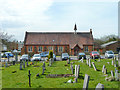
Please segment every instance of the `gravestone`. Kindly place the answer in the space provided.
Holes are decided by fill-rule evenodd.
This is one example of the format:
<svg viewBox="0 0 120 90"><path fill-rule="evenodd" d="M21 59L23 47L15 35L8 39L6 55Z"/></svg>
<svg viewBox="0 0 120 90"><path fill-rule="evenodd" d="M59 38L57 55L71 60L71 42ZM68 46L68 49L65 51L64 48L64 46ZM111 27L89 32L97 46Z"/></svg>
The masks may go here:
<svg viewBox="0 0 120 90"><path fill-rule="evenodd" d="M98 62L100 62L102 60L99 58Z"/></svg>
<svg viewBox="0 0 120 90"><path fill-rule="evenodd" d="M13 61L13 65L15 65L15 61Z"/></svg>
<svg viewBox="0 0 120 90"><path fill-rule="evenodd" d="M28 60L27 62L27 68L28 66Z"/></svg>
<svg viewBox="0 0 120 90"><path fill-rule="evenodd" d="M16 51L15 56L16 63L18 60L18 55Z"/></svg>
<svg viewBox="0 0 120 90"><path fill-rule="evenodd" d="M104 85L100 83L98 83L95 90L104 90Z"/></svg>
<svg viewBox="0 0 120 90"><path fill-rule="evenodd" d="M74 73L73 68L73 64L71 67L72 73L73 75Z"/></svg>
<svg viewBox="0 0 120 90"><path fill-rule="evenodd" d="M46 71L45 65L45 62L43 62L43 67Z"/></svg>
<svg viewBox="0 0 120 90"><path fill-rule="evenodd" d="M68 64L70 64L70 57L68 60Z"/></svg>
<svg viewBox="0 0 120 90"><path fill-rule="evenodd" d="M8 63L9 61L9 54L8 57L7 56L8 59Z"/></svg>
<svg viewBox="0 0 120 90"><path fill-rule="evenodd" d="M96 67L93 61L92 64L95 71L97 71Z"/></svg>
<svg viewBox="0 0 120 90"><path fill-rule="evenodd" d="M30 73L30 69L29 72L29 76L28 74L29 80L29 87L31 87L31 82L30 78L31 74Z"/></svg>
<svg viewBox="0 0 120 90"><path fill-rule="evenodd" d="M8 64L6 60L5 65L5 67L8 67Z"/></svg>
<svg viewBox="0 0 120 90"><path fill-rule="evenodd" d="M20 70L22 70L22 62L20 62Z"/></svg>
<svg viewBox="0 0 120 90"><path fill-rule="evenodd" d="M89 62L87 58L86 60L86 64L89 65Z"/></svg>
<svg viewBox="0 0 120 90"><path fill-rule="evenodd" d="M112 65L114 65L114 60L112 60Z"/></svg>
<svg viewBox="0 0 120 90"><path fill-rule="evenodd" d="M85 57L82 57L82 64L84 61L83 62L84 58Z"/></svg>
<svg viewBox="0 0 120 90"><path fill-rule="evenodd" d="M77 79L77 65L75 65L75 76Z"/></svg>
<svg viewBox="0 0 120 90"><path fill-rule="evenodd" d="M114 77L113 71L111 69L111 76Z"/></svg>
<svg viewBox="0 0 120 90"><path fill-rule="evenodd" d="M116 70L115 75L115 80L118 81L119 79L119 75L118 70Z"/></svg>
<svg viewBox="0 0 120 90"><path fill-rule="evenodd" d="M104 72L104 74L107 74L107 69L105 67Z"/></svg>
<svg viewBox="0 0 120 90"><path fill-rule="evenodd" d="M77 78L75 78L75 83L77 83Z"/></svg>
<svg viewBox="0 0 120 90"><path fill-rule="evenodd" d="M23 66L25 69L25 61L23 61Z"/></svg>
<svg viewBox="0 0 120 90"><path fill-rule="evenodd" d="M102 72L103 73L104 73L105 65L103 65Z"/></svg>
<svg viewBox="0 0 120 90"><path fill-rule="evenodd" d="M80 67L80 65L78 65L77 68L77 79L79 77Z"/></svg>
<svg viewBox="0 0 120 90"><path fill-rule="evenodd" d="M51 57L49 60L49 65L50 67L52 63L51 62Z"/></svg>
<svg viewBox="0 0 120 90"><path fill-rule="evenodd" d="M1 51L0 53L0 63L1 61Z"/></svg>
<svg viewBox="0 0 120 90"><path fill-rule="evenodd" d="M83 89L87 90L86 89L88 88L89 81L90 75L89 77L86 73L85 76L83 85Z"/></svg>
<svg viewBox="0 0 120 90"><path fill-rule="evenodd" d="M115 62L114 63L114 67L117 67L116 62L116 60L114 60Z"/></svg>
<svg viewBox="0 0 120 90"><path fill-rule="evenodd" d="M118 59L118 65L120 68L120 52L119 50Z"/></svg>
<svg viewBox="0 0 120 90"><path fill-rule="evenodd" d="M91 69L91 59L89 59L89 66Z"/></svg>
<svg viewBox="0 0 120 90"><path fill-rule="evenodd" d="M44 70L45 70L43 66L42 68L42 76L44 74Z"/></svg>

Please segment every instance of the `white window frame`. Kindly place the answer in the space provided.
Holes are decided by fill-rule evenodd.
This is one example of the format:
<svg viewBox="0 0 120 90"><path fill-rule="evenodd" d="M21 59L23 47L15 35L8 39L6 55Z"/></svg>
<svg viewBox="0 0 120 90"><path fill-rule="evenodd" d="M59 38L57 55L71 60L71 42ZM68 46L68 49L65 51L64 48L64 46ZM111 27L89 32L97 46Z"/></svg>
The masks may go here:
<svg viewBox="0 0 120 90"><path fill-rule="evenodd" d="M44 47L40 46L38 48L38 52L42 52L43 48Z"/></svg>
<svg viewBox="0 0 120 90"><path fill-rule="evenodd" d="M32 52L33 49L32 46L28 46L28 52Z"/></svg>
<svg viewBox="0 0 120 90"><path fill-rule="evenodd" d="M53 46L49 46L48 49L49 50L53 50Z"/></svg>
<svg viewBox="0 0 120 90"><path fill-rule="evenodd" d="M59 46L59 50L57 51L62 52L63 52L63 47L61 46Z"/></svg>

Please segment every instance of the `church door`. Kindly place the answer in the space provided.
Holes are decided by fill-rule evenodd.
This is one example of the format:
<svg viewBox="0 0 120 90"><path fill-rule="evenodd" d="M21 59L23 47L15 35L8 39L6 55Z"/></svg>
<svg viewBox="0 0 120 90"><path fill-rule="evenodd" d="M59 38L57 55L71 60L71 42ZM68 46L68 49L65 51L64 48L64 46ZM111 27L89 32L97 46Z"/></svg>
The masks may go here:
<svg viewBox="0 0 120 90"><path fill-rule="evenodd" d="M75 46L74 49L74 56L77 56L80 50L79 46Z"/></svg>

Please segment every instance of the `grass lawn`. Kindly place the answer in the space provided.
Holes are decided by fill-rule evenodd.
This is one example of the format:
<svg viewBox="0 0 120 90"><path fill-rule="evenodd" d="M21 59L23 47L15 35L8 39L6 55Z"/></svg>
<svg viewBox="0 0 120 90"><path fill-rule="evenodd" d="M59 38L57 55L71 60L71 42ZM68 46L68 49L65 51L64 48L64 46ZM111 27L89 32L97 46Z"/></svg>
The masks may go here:
<svg viewBox="0 0 120 90"><path fill-rule="evenodd" d="M70 68L70 64L67 66L64 65L68 63L65 61L55 61L50 68L48 65L48 63L46 63L46 69L44 75L40 75L42 74L42 67L43 63L42 62L38 62L37 65L41 66L39 67L33 67L34 65L24 68L26 69L20 70L19 69L19 64L5 68L3 66L2 75L2 88L29 88L28 77L28 70L32 71L31 72L31 83L32 87L30 88L82 88L83 86L84 78L85 74L88 74L90 77L90 79L88 87L91 88L95 88L98 83L99 83L103 84L105 88L118 88L118 81L105 81L105 77L103 73L102 72L102 66L105 65L107 69L108 76L111 76L111 70L115 71L115 67L111 65L111 61L110 59L106 60L107 59L102 59L101 62L99 62L91 60L91 62L95 62L96 68L100 71L94 71L94 69L93 67L89 68L89 66L87 66L85 61L84 59L84 63L80 62L76 60L72 60L71 62L74 62L73 66L78 65L79 63L80 67L80 72L79 74L80 76L78 80L78 83L63 83L66 82L70 79L74 80L74 77L70 77L64 78L65 77L57 78L45 78L47 77L45 76L49 74L71 74L72 72ZM36 76L39 72L40 76L40 78L36 78ZM12 73L12 71L16 71L16 73ZM109 62L110 62L110 64L106 63ZM29 63L30 65L30 62Z"/></svg>

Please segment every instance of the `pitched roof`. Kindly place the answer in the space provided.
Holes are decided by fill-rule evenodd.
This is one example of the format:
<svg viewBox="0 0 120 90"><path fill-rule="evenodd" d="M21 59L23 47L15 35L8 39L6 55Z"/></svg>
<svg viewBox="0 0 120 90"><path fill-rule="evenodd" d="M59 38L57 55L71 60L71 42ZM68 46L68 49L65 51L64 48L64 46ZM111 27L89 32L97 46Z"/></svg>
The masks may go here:
<svg viewBox="0 0 120 90"><path fill-rule="evenodd" d="M105 47L112 44L116 43L118 41L112 41L101 45L101 47Z"/></svg>
<svg viewBox="0 0 120 90"><path fill-rule="evenodd" d="M26 42L23 44L28 45L69 45L71 49L72 48L73 48L75 44L77 44L81 47L79 48L83 48L83 45L93 45L93 37L91 33L89 32L77 32L77 34L74 34L74 32L26 32L25 39L24 41Z"/></svg>

